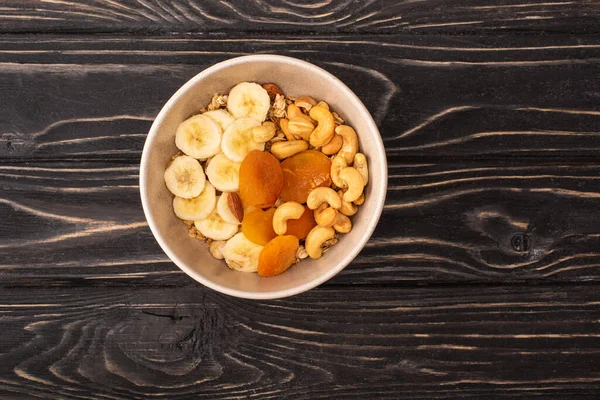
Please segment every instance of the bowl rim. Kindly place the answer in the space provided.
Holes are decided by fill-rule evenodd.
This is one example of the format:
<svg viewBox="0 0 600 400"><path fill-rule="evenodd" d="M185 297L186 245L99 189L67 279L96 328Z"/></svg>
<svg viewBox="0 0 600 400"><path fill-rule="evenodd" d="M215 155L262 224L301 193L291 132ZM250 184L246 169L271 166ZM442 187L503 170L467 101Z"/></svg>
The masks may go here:
<svg viewBox="0 0 600 400"><path fill-rule="evenodd" d="M388 178L387 159L385 150L380 132L371 114L363 103L358 97L346 84L329 72L309 62L291 57L272 54L256 54L236 57L219 62L198 73L179 88L163 106L154 120L146 138L141 155L139 179L141 201L144 214L154 238L165 253L181 270L196 281L213 290L238 298L260 300L277 299L292 296L305 292L318 286L332 278L349 265L365 246L371 237L380 219L386 199ZM150 211L150 203L146 192L146 185L148 166L148 154L164 120L180 97L199 81L216 72L244 62L275 62L302 66L313 73L332 81L337 85L343 96L349 98L365 111L369 128L378 134L375 139L378 157L381 157L380 168L369 172L379 174L382 194L376 205L373 217L361 235L357 246L349 252L325 273L304 284L292 288L268 292L250 292L229 288L216 283L206 278L190 268L171 250L164 240Z"/></svg>

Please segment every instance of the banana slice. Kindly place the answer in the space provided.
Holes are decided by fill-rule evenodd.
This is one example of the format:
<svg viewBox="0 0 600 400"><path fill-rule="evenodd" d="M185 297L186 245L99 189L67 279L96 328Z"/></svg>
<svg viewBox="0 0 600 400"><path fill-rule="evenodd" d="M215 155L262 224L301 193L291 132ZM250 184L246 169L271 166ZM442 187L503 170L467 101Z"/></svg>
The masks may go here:
<svg viewBox="0 0 600 400"><path fill-rule="evenodd" d="M177 147L186 154L197 159L203 160L213 156L219 153L220 149L222 130L219 124L212 119L204 115L196 115L182 122L177 128L175 142Z"/></svg>
<svg viewBox="0 0 600 400"><path fill-rule="evenodd" d="M208 117L218 123L222 130L224 132L235 120L227 110L223 109L218 109L216 110L208 111L202 114L203 115Z"/></svg>
<svg viewBox="0 0 600 400"><path fill-rule="evenodd" d="M221 146L222 151L231 161L242 162L248 153L253 150L264 150L265 144L263 143L257 143L253 138L252 128L262 125L261 123L254 119L250 118L237 119L232 125L230 125L223 135Z"/></svg>
<svg viewBox="0 0 600 400"><path fill-rule="evenodd" d="M234 224L238 224L240 223L231 210L229 205L228 198L229 192L224 192L220 197L217 203L217 212L220 217L226 222Z"/></svg>
<svg viewBox="0 0 600 400"><path fill-rule="evenodd" d="M209 181L214 185L217 190L225 192L239 191L239 171L241 163L232 161L228 158L223 153L219 153L211 159L206 171Z"/></svg>
<svg viewBox="0 0 600 400"><path fill-rule="evenodd" d="M228 96L227 107L229 111L235 119L246 118L252 118L260 122L264 121L270 108L270 97L266 90L256 83L242 82L231 89Z"/></svg>
<svg viewBox="0 0 600 400"><path fill-rule="evenodd" d="M248 240L244 234L240 232L227 241L227 243L221 248L221 252L230 268L244 272L256 272L258 268L258 259L263 247Z"/></svg>
<svg viewBox="0 0 600 400"><path fill-rule="evenodd" d="M179 219L190 221L201 220L207 217L214 210L216 203L216 191L214 187L210 182L206 182L204 189L198 197L187 199L179 197L175 197L173 201L173 208L176 215Z"/></svg>
<svg viewBox="0 0 600 400"><path fill-rule="evenodd" d="M185 199L189 199L197 197L201 194L205 187L206 179L203 169L199 162L195 159L189 156L184 155L174 159L166 169L164 173L164 179L167 187L174 195Z"/></svg>
<svg viewBox="0 0 600 400"><path fill-rule="evenodd" d="M215 240L226 240L230 238L238 232L238 224L231 224L224 221L217 213L216 208L204 219L193 222L195 226L205 237Z"/></svg>

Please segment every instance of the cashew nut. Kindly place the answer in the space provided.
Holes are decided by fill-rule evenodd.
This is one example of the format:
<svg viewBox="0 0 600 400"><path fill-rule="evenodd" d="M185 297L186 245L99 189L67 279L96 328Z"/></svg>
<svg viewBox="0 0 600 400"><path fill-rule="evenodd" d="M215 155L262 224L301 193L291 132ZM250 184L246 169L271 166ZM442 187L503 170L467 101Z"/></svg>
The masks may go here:
<svg viewBox="0 0 600 400"><path fill-rule="evenodd" d="M358 206L362 205L364 203L365 199L364 193L362 193L360 197L352 203Z"/></svg>
<svg viewBox="0 0 600 400"><path fill-rule="evenodd" d="M295 117L290 119L287 125L288 130L290 134L297 138L301 138L304 140L308 141L311 134L315 127L309 117L303 115L302 117Z"/></svg>
<svg viewBox="0 0 600 400"><path fill-rule="evenodd" d="M363 177L365 187L368 183L368 167L367 160L364 154L362 153L356 153L354 157L354 160L353 167L358 170L362 177Z"/></svg>
<svg viewBox="0 0 600 400"><path fill-rule="evenodd" d="M290 120L293 118L304 115L301 109L297 106L293 104L289 104L287 110L287 116Z"/></svg>
<svg viewBox="0 0 600 400"><path fill-rule="evenodd" d="M326 203L322 203L318 208L314 210L314 218L318 225L326 227L332 226L336 221L338 216L338 212L336 209L329 207Z"/></svg>
<svg viewBox="0 0 600 400"><path fill-rule="evenodd" d="M352 165L354 157L358 150L358 138L356 133L352 127L345 125L339 125L335 130L335 132L343 137L343 144L341 149L338 154L344 157L348 165Z"/></svg>
<svg viewBox="0 0 600 400"><path fill-rule="evenodd" d="M309 96L302 96L298 98L294 101L295 105L300 108L304 108L308 112L313 106L317 105L317 101L313 98Z"/></svg>
<svg viewBox="0 0 600 400"><path fill-rule="evenodd" d="M345 193L342 190L338 191L338 194L342 200L342 205L339 211L343 214L347 216L351 216L355 214L358 210L358 208L355 204L351 202L347 202L343 200L343 193Z"/></svg>
<svg viewBox="0 0 600 400"><path fill-rule="evenodd" d="M304 151L308 149L308 143L303 140L290 140L286 141L277 142L272 144L270 150L271 152L277 159L282 160L298 153Z"/></svg>
<svg viewBox="0 0 600 400"><path fill-rule="evenodd" d="M343 137L337 134L334 134L334 135L330 141L330 142L322 146L321 151L323 153L327 155L332 155L337 153L341 149L343 142Z"/></svg>
<svg viewBox="0 0 600 400"><path fill-rule="evenodd" d="M222 260L224 257L221 252L221 250L226 243L226 241L214 241L209 245L209 250L212 256L216 259Z"/></svg>
<svg viewBox="0 0 600 400"><path fill-rule="evenodd" d="M290 219L298 219L301 217L305 210L303 205L297 202L293 201L288 201L279 206L276 210L273 216L272 224L274 230L277 235L284 235L287 230L287 221Z"/></svg>
<svg viewBox="0 0 600 400"><path fill-rule="evenodd" d="M329 104L324 101L319 101L316 105L320 107L322 107L328 110L330 110Z"/></svg>
<svg viewBox="0 0 600 400"><path fill-rule="evenodd" d="M329 206L337 210L341 208L341 200L338 194L332 189L328 187L317 187L310 192L307 199L307 205L310 209L314 210L326 202Z"/></svg>
<svg viewBox="0 0 600 400"><path fill-rule="evenodd" d="M275 135L276 131L276 127L274 123L269 121L266 121L260 126L252 128L253 140L259 143L264 143L272 139Z"/></svg>
<svg viewBox="0 0 600 400"><path fill-rule="evenodd" d="M280 119L279 122L280 127L284 134L287 140L295 140L295 138L289 131L288 124L289 126L289 120L287 119Z"/></svg>
<svg viewBox="0 0 600 400"><path fill-rule="evenodd" d="M317 121L317 126L310 135L310 144L314 147L320 147L330 141L333 137L335 125L333 116L329 110L321 106L315 106L310 109L309 114L311 118Z"/></svg>
<svg viewBox="0 0 600 400"><path fill-rule="evenodd" d="M322 246L325 242L334 238L335 236L335 231L333 227L328 227L316 226L309 232L305 242L305 249L309 257L316 259L320 258L323 253Z"/></svg>
<svg viewBox="0 0 600 400"><path fill-rule="evenodd" d="M337 187L345 189L346 187L345 183L339 178L339 174L341 170L347 167L347 164L344 157L340 156L333 157L331 164L330 173L332 181Z"/></svg>
<svg viewBox="0 0 600 400"><path fill-rule="evenodd" d="M342 233L346 233L350 232L352 228L352 224L350 219L345 215L341 213L338 213L336 220L334 221L333 228L338 232Z"/></svg>
<svg viewBox="0 0 600 400"><path fill-rule="evenodd" d="M340 171L339 176L340 180L344 182L346 187L349 188L345 192L343 196L343 200L348 202L352 202L356 200L360 197L363 192L364 186L364 182L362 177L360 173L355 168L351 167L346 167Z"/></svg>

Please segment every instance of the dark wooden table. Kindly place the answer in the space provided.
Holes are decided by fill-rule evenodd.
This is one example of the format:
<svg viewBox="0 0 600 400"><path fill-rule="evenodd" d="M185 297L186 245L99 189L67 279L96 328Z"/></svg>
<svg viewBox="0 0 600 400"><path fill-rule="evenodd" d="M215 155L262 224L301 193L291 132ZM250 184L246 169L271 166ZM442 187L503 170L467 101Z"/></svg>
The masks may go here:
<svg viewBox="0 0 600 400"><path fill-rule="evenodd" d="M2 0L0 8L0 398L128 399L137 398L265 399L570 398L600 398L600 2L548 0L367 1L251 0L205 1L119 0ZM272 52L306 59L337 75L363 99L382 130L389 163L389 195L380 226L360 256L338 276L311 292L278 301L249 301L223 296L195 283L170 262L153 238L143 216L138 193L139 158L148 129L161 106L181 84L210 65L237 55Z"/></svg>

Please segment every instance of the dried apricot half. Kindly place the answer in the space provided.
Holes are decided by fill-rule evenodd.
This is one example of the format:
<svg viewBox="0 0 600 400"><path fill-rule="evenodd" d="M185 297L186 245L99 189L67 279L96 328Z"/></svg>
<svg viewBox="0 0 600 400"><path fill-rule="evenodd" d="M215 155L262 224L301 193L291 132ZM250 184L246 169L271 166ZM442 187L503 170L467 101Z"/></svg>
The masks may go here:
<svg viewBox="0 0 600 400"><path fill-rule="evenodd" d="M281 167L278 160L271 153L255 150L249 153L244 159L241 164L239 172L239 182L240 196L243 203L248 206L257 206L263 208L274 205L281 192L283 185L283 175Z"/></svg>
<svg viewBox="0 0 600 400"><path fill-rule="evenodd" d="M290 235L285 235L276 237L264 246L259 256L258 267L258 275L268 277L278 275L286 271L294 262L296 258L296 254L299 247L299 241L297 237Z"/></svg>
<svg viewBox="0 0 600 400"><path fill-rule="evenodd" d="M328 188L332 183L330 174L331 162L328 157L319 151L313 150L307 150L288 158L281 163L284 181L281 196L284 201L296 201L300 203L306 203L308 195L314 188L323 186ZM240 175L240 187L241 185L241 173Z"/></svg>
<svg viewBox="0 0 600 400"><path fill-rule="evenodd" d="M305 210L299 219L291 219L287 220L287 229L286 234L295 236L299 239L305 239L312 228L316 226L316 222L314 218L314 210L309 209L307 205L304 205Z"/></svg>
<svg viewBox="0 0 600 400"><path fill-rule="evenodd" d="M247 238L254 243L264 246L270 241L277 236L277 235L273 229L273 218L276 208L271 208L265 211L259 208L257 208L245 214L242 223L242 231Z"/></svg>

